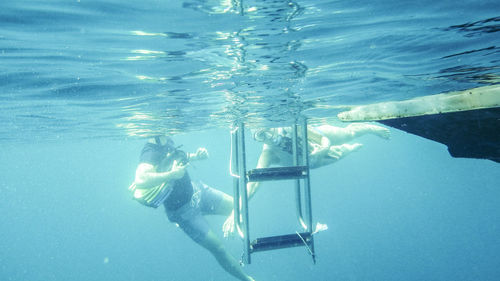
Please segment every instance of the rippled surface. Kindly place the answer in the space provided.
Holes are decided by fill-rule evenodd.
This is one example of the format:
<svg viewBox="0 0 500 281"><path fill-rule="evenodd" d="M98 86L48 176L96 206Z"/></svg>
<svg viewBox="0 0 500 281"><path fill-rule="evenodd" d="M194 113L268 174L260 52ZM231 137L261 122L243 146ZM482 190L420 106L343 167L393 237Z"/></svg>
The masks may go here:
<svg viewBox="0 0 500 281"><path fill-rule="evenodd" d="M159 131L172 133L187 132L219 127L229 128L235 120L244 120L254 126L289 121L301 114L308 116L315 122L334 117L343 106L409 98L499 82L500 4L496 1L463 1L459 3L435 1L293 1L83 1L3 1L0 5L0 101L0 139L5 142L30 139L45 140L72 138L118 138L148 135Z"/></svg>

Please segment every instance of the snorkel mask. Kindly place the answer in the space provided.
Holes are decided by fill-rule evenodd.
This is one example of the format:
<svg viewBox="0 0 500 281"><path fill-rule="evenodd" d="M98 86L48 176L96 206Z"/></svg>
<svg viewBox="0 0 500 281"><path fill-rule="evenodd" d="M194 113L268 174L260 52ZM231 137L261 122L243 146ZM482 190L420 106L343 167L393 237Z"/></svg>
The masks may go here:
<svg viewBox="0 0 500 281"><path fill-rule="evenodd" d="M266 129L258 129L253 131L253 139L259 142L264 142L266 139Z"/></svg>
<svg viewBox="0 0 500 281"><path fill-rule="evenodd" d="M188 163L189 159L186 153L178 148L182 147L182 145L177 146L176 147L174 142L170 137L166 136L156 136L155 139L155 143L163 148L167 155L167 157L172 158L176 160L180 163L184 165Z"/></svg>
<svg viewBox="0 0 500 281"><path fill-rule="evenodd" d="M275 128L271 128L269 129L258 129L253 132L253 137L256 141L271 144L276 144L281 138Z"/></svg>
<svg viewBox="0 0 500 281"><path fill-rule="evenodd" d="M170 151L175 149L173 140L170 137L162 135L163 136L157 136L153 139L155 139L155 144L167 149L169 151Z"/></svg>

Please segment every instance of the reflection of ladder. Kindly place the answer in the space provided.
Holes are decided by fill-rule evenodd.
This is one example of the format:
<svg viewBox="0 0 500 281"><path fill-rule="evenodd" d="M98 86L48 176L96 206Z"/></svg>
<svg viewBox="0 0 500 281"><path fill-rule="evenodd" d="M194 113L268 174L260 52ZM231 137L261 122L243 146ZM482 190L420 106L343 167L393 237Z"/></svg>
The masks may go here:
<svg viewBox="0 0 500 281"><path fill-rule="evenodd" d="M308 149L307 138L307 122L304 118L300 125L301 137L302 141L298 141L298 127L296 123L292 127L292 136L293 166L288 167L266 168L255 169L248 171L246 170L245 147L245 136L243 123L238 124L236 128L232 133L232 150L231 169L239 173L233 178L234 194L234 208L235 228L244 241L243 256L243 262L250 264L251 260L250 255L255 252L301 246L307 247L315 264L315 257L312 224L311 199L309 177L309 168ZM268 237L258 238L251 242L250 240L248 206L247 183L252 182L272 181L286 179L295 179L296 204L298 221L302 228L302 232ZM299 151L301 154L299 158Z"/></svg>

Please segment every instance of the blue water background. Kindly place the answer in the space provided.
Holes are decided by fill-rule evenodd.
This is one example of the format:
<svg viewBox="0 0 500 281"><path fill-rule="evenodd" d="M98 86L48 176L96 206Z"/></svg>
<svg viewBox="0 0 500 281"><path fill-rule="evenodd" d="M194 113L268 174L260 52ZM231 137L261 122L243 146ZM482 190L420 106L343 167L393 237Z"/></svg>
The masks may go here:
<svg viewBox="0 0 500 281"><path fill-rule="evenodd" d="M336 121L334 116L346 105L395 100L498 83L500 5L495 1L299 1L233 1L232 7L217 1L53 1L2 1L0 7L0 161L2 202L0 206L0 280L232 280L206 251L197 246L167 220L162 210L148 209L131 200L126 188L132 182L144 136L160 132L175 133L175 140L191 152L201 146L208 148L211 158L190 168L191 176L230 194L232 181L229 175L229 128L235 120L246 120L250 126L284 124L300 113L310 117L312 122ZM252 263L244 269L258 280L497 280L500 275L500 170L498 164L484 160L450 158L445 146L392 129L392 140L386 141L369 135L361 138L364 148L333 165L312 171L314 221L328 224L329 230L316 234L317 265L313 265L304 247L254 254ZM297 228L290 182L266 185L251 202L251 230L254 237L294 232ZM248 165L255 165L261 147L256 142L248 141ZM242 252L239 239L223 241L234 256ZM216 230L225 218L209 218Z"/></svg>

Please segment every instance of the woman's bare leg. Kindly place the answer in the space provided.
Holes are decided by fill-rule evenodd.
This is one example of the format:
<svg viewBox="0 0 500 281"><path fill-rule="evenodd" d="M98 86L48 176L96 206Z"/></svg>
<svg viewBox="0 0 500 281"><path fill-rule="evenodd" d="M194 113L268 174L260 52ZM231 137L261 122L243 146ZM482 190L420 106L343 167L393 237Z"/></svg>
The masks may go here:
<svg viewBox="0 0 500 281"><path fill-rule="evenodd" d="M344 128L327 125L323 125L316 127L321 133L321 134L329 139L332 145L337 145L346 143L351 141L363 135L368 134L372 134L384 139L390 139L390 132L387 128L380 126L372 124L364 123L353 123Z"/></svg>
<svg viewBox="0 0 500 281"><path fill-rule="evenodd" d="M330 147L328 152L328 156L337 160L338 160L344 157L350 153L355 151L362 147L362 144L358 143L353 143L355 144L345 144L333 146Z"/></svg>
<svg viewBox="0 0 500 281"><path fill-rule="evenodd" d="M356 143L352 144L346 144L331 146L327 148L319 153L313 154L310 155L310 168L317 168L325 166L333 163L341 159L352 152L356 151L363 146L361 145L363 144Z"/></svg>
<svg viewBox="0 0 500 281"><path fill-rule="evenodd" d="M255 281L253 278L244 273L238 261L232 256L228 253L224 247L221 242L213 232L214 231L210 230L202 241L199 242L199 244L208 250L213 255L224 270L239 280L246 281Z"/></svg>

